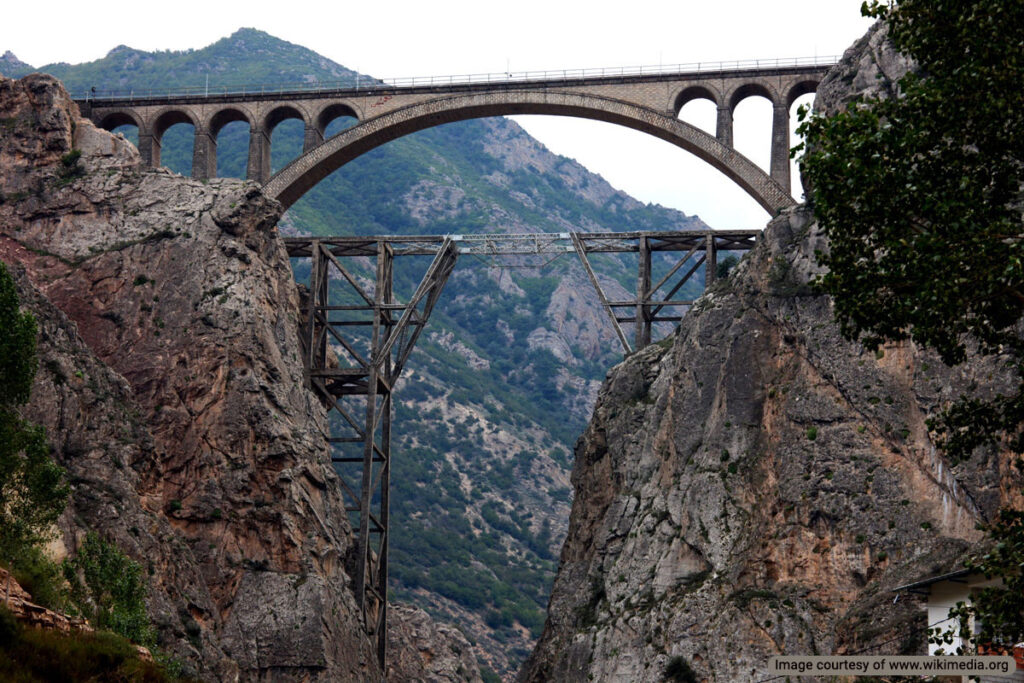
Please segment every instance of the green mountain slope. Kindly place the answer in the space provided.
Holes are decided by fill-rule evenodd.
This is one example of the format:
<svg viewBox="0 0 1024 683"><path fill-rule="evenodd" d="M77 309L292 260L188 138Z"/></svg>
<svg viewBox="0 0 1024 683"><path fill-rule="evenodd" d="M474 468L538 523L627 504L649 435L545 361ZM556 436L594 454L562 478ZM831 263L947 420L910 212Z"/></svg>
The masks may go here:
<svg viewBox="0 0 1024 683"><path fill-rule="evenodd" d="M414 602L460 627L475 644L482 664L504 675L516 669L540 631L558 553L568 520L570 454L590 412L600 379L622 353L579 264L567 256L543 268L496 268L464 257L452 277L397 392L391 507L393 531L391 551L392 598ZM671 230L705 228L699 220L663 207L639 203L573 161L550 153L511 120L496 118L447 124L399 139L351 162L320 183L289 210L279 227L287 234L426 234L504 232ZM249 28L200 50L150 53L119 46L99 61L80 65L55 64L41 69L61 78L70 90L171 88L233 85L345 79L356 74L308 50ZM240 176L244 171L249 131L244 123L229 124L218 138L218 174ZM611 296L624 299L635 284L636 268L626 257L594 259ZM173 126L164 137L162 163L183 174L190 171L192 127ZM297 121L285 121L273 133L272 167L279 168L301 151L302 130ZM0 62L0 72L16 77L30 69L11 56ZM416 287L416 277L399 271L395 288L405 297ZM352 121L337 121L328 132L330 136Z"/></svg>

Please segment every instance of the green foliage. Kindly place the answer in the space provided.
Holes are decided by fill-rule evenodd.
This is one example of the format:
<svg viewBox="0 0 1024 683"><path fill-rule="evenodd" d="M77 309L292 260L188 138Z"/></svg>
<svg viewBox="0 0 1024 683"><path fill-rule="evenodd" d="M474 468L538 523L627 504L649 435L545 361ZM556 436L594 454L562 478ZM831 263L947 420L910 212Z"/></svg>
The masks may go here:
<svg viewBox="0 0 1024 683"><path fill-rule="evenodd" d="M61 157L61 165L58 171L58 175L63 181L68 182L85 174L85 170L80 163L81 151L77 149L73 149Z"/></svg>
<svg viewBox="0 0 1024 683"><path fill-rule="evenodd" d="M0 605L0 646L5 648L14 642L20 634L20 627L14 614L5 606Z"/></svg>
<svg viewBox="0 0 1024 683"><path fill-rule="evenodd" d="M9 410L28 401L36 366L36 340L37 330L34 317L29 313L20 311L13 279L8 272L6 266L0 261L0 409Z"/></svg>
<svg viewBox="0 0 1024 683"><path fill-rule="evenodd" d="M813 116L801 125L808 149L801 162L816 215L830 241L830 251L818 257L829 270L818 284L832 296L843 333L876 349L882 341L910 339L935 349L947 364L961 363L972 352L1003 356L1017 376L1016 393L991 399L964 396L931 425L942 439L944 450L954 462L968 458L976 447L1006 437L1013 452L1024 452L1024 356L1019 329L1024 307L1024 192L1024 49L1024 5L1017 0L902 0L884 5L876 1L864 4L863 13L886 19L895 47L916 59L920 69L899 81L900 96L854 102L847 110L832 117ZM995 548L968 567L1004 579L1004 587L983 589L972 605L960 605L951 613L961 619L962 635L971 638L966 619L976 615L983 626L978 641L1011 644L1024 639L1024 512L1004 509L987 531ZM931 638L951 642L952 636L933 633Z"/></svg>
<svg viewBox="0 0 1024 683"><path fill-rule="evenodd" d="M146 590L140 566L121 552L115 545L90 532L73 559L65 563L64 569L65 577L71 586L71 600L82 613L86 615L97 628L107 629L139 644L152 645L156 639L145 609L145 598Z"/></svg>
<svg viewBox="0 0 1024 683"><path fill-rule="evenodd" d="M70 490L63 481L63 470L51 460L43 428L28 423L19 416L17 408L28 400L36 368L36 325L32 314L20 312L13 279L0 262L0 562L17 570L27 571L38 564L34 550L47 540L51 528L63 510Z"/></svg>
<svg viewBox="0 0 1024 683"><path fill-rule="evenodd" d="M965 360L970 343L986 354L1011 352L1018 377L1024 379L1020 339L1015 327L1024 311L1024 242L1022 238L1021 189L1024 178L1024 89L1024 5L1016 0L905 0L888 5L865 4L864 12L887 19L895 45L918 62L920 70L900 80L900 96L857 101L837 116L813 116L801 125L808 149L801 160L815 214L829 239L831 249L818 257L828 270L818 284L834 298L836 314L844 334L876 348L882 340L911 339L934 348L949 365ZM1010 434L1014 450L1024 450L1024 381L1013 396L986 401L964 399L934 425L946 439L946 451L955 459L969 456L972 449L1002 433Z"/></svg>
<svg viewBox="0 0 1024 683"><path fill-rule="evenodd" d="M481 677L484 683L501 683L502 680L500 676L490 669L485 666L480 668Z"/></svg>
<svg viewBox="0 0 1024 683"><path fill-rule="evenodd" d="M733 254L729 254L717 262L715 272L716 278L721 279L727 278L732 270L739 262L739 257Z"/></svg>
<svg viewBox="0 0 1024 683"><path fill-rule="evenodd" d="M12 683L39 683L53 681L103 681L113 683L160 683L176 679L167 674L160 665L140 660L135 649L129 641L109 632L63 634L56 631L20 628L7 610L0 606L0 679Z"/></svg>
<svg viewBox="0 0 1024 683"><path fill-rule="evenodd" d="M668 662L664 670L663 680L681 683L697 683L697 677L686 659L682 656L673 656Z"/></svg>
<svg viewBox="0 0 1024 683"><path fill-rule="evenodd" d="M29 546L8 564L14 579L31 595L34 602L48 608L59 611L67 611L69 597L61 565L49 558L40 546Z"/></svg>
<svg viewBox="0 0 1024 683"><path fill-rule="evenodd" d="M972 595L972 602L957 604L950 612L950 617L956 619L958 628L946 632L933 628L929 637L931 642L948 645L956 634L971 645L983 645L1009 649L1015 644L1024 641L1024 573L1020 570L1024 565L1024 511L1004 509L996 520L985 528L994 544L987 553L979 557L973 557L965 564L968 569L991 578L1001 579L1001 585L983 587ZM973 621L978 630L970 628Z"/></svg>

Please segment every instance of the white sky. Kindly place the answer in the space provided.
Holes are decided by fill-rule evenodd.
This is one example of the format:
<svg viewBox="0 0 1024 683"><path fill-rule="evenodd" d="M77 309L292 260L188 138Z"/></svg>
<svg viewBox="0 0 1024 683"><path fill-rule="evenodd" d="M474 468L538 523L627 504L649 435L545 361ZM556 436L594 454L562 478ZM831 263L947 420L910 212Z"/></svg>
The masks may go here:
<svg viewBox="0 0 1024 683"><path fill-rule="evenodd" d="M859 15L860 0L691 0L612 2L601 0L522 0L506 3L458 0L363 2L227 2L184 0L164 4L110 0L100 4L55 0L40 6L30 2L6 2L0 17L0 53L7 50L34 66L61 61L75 63L97 59L119 44L145 50L201 48L243 26L254 27L313 50L345 66L381 78L490 72L688 63L706 61L839 55L871 25ZM553 151L574 158L639 199L698 214L715 228L759 228L769 217L755 202L711 167L667 143L629 129L587 120L519 116L515 119ZM752 98L737 108L736 147L762 166L767 164L771 110L765 101ZM714 115L695 103L682 114L691 123L713 128Z"/></svg>

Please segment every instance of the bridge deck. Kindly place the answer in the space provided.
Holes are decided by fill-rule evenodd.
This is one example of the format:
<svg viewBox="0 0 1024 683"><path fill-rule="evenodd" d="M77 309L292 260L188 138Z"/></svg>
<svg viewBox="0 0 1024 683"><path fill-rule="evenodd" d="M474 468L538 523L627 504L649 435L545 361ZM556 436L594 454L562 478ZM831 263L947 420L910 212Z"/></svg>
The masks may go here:
<svg viewBox="0 0 1024 683"><path fill-rule="evenodd" d="M518 89L544 87L569 87L611 84L730 78L771 74L784 75L804 72L810 69L828 70L838 62L837 56L807 58L746 60L733 62L704 62L684 65L627 67L594 69L576 69L379 79L357 77L344 81L302 83L201 86L168 90L126 91L104 90L76 93L72 98L79 103L97 102L110 107L121 103L138 105L175 103L194 104L209 102L254 102L272 96L276 100L293 100L328 97L349 97L369 94L420 94L489 91L497 89Z"/></svg>
<svg viewBox="0 0 1024 683"><path fill-rule="evenodd" d="M688 250L712 238L718 250L745 250L750 248L760 231L756 230L693 230L689 231L646 231L594 233L543 233L397 236L393 235L329 237L304 236L283 238L291 257L311 257L314 242L335 256L376 256L385 244L397 255L436 255L446 240L451 241L457 254L498 255L525 255L574 253L573 234L586 244L586 253L635 253L641 249L641 240L647 240L651 252Z"/></svg>

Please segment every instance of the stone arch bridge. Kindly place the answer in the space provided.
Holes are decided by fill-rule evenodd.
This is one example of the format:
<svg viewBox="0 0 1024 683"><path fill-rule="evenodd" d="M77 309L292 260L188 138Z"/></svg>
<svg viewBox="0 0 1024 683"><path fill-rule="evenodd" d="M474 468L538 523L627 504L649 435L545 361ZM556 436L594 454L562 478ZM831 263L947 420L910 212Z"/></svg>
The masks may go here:
<svg viewBox="0 0 1024 683"><path fill-rule="evenodd" d="M217 135L225 125L239 120L250 125L247 176L287 207L335 169L388 141L435 125L473 118L517 114L552 114L608 121L654 135L690 152L731 178L771 214L792 205L789 164L789 111L796 98L815 91L834 61L808 61L768 67L746 65L675 72L557 75L477 82L395 85L378 82L334 89L311 87L282 92L243 92L77 98L82 113L105 130L131 124L138 128L140 153L147 164L159 167L162 136L173 124L186 123L194 126L193 176L201 179L215 176ZM653 323L678 321L692 301L678 294L701 271L706 285L714 279L718 251L744 251L752 247L757 231L697 231L689 232L333 238L299 237L286 239L289 256L310 261L310 280L303 321L307 380L336 417L337 430L327 437L352 516L358 525L353 583L368 635L374 640L382 667L386 657L386 644L392 391L460 253L515 256L575 254L582 263L626 354L650 344ZM770 168L767 173L733 148L733 112L739 103L750 96L763 96L773 104ZM637 287L635 299L610 301L590 264L590 254L637 253ZM275 175L269 171L273 128L287 119L300 119L305 129L303 153ZM414 294L400 302L392 286L397 259L417 256L431 260ZM695 99L709 99L718 109L714 136L677 118L682 106ZM353 259L376 261L376 278L368 286L347 264ZM333 120L348 116L358 123L326 139L324 134ZM652 253L675 262L654 282ZM348 299L331 300L331 291L348 286ZM634 323L632 344L621 324Z"/></svg>
<svg viewBox="0 0 1024 683"><path fill-rule="evenodd" d="M659 137L692 153L728 176L771 214L795 203L790 195L789 146L789 110L798 96L814 92L833 60L798 60L784 66L723 66L693 71L594 75L562 76L557 72L545 72L544 77L508 77L498 81L453 83L430 79L430 84L391 85L380 82L330 89L315 87L268 93L257 88L234 92L85 98L77 100L82 113L106 130L129 124L138 127L140 153L148 164L159 167L162 137L170 126L183 122L194 126L193 176L201 179L215 176L217 135L226 124L237 121L248 123L250 134L247 177L263 185L266 193L289 206L322 179L347 162L391 140L433 126L464 119L515 114L549 114L594 119L622 125ZM733 113L738 104L750 96L766 97L773 105L770 169L768 174L733 148ZM272 176L270 154L273 129L289 118L301 121L305 129L303 154ZM694 99L710 100L717 108L717 131L714 136L677 118L682 106ZM353 117L359 123L325 140L327 126L340 117Z"/></svg>

